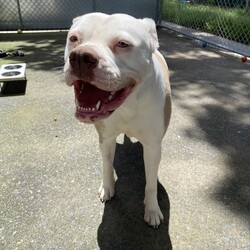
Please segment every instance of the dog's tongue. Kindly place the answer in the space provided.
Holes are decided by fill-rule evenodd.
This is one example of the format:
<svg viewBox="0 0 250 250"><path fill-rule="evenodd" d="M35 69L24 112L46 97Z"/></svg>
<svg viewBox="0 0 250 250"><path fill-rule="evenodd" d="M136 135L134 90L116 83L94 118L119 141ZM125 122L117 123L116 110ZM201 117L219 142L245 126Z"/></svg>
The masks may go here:
<svg viewBox="0 0 250 250"><path fill-rule="evenodd" d="M81 106L91 107L96 105L99 100L101 103L108 99L109 95L110 97L110 93L111 92L102 90L89 83L82 81L78 80L74 82L75 94L77 100Z"/></svg>

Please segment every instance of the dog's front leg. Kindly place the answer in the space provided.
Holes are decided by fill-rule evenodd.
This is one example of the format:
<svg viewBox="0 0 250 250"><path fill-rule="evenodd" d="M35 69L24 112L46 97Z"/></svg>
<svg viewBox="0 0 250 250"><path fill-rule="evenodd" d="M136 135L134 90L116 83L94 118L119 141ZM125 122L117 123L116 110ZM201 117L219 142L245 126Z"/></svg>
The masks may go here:
<svg viewBox="0 0 250 250"><path fill-rule="evenodd" d="M160 223L160 221L163 221L163 215L159 207L157 197L157 178L159 165L161 157L161 146L160 144L158 145L144 145L144 158L145 170L146 178L145 197L144 202L145 206L145 210L144 219L148 224L154 227L158 227Z"/></svg>
<svg viewBox="0 0 250 250"><path fill-rule="evenodd" d="M114 187L115 181L114 176L114 172L113 163L115 151L116 143L115 138L111 138L113 139L105 139L104 141L100 142L100 147L102 155L103 163L103 180L101 185L99 189L99 196L101 201L104 202L111 199L114 195L115 194Z"/></svg>

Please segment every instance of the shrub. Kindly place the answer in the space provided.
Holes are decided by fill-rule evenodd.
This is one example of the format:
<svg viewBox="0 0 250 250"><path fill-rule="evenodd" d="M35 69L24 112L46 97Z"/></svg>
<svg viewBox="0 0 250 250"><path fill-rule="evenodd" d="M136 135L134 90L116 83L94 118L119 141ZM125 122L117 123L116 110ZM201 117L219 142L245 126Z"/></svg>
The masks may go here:
<svg viewBox="0 0 250 250"><path fill-rule="evenodd" d="M192 28L207 32L245 44L250 44L250 14L242 9L238 8L220 8L215 6L185 3L182 3L176 0L164 0L163 5L163 19L167 21L175 23L183 26Z"/></svg>

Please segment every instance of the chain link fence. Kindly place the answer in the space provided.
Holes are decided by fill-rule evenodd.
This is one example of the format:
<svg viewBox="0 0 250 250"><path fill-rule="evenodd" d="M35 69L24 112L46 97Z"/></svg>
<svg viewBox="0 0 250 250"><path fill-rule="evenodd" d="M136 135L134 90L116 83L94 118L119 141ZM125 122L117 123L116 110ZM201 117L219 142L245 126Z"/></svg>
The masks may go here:
<svg viewBox="0 0 250 250"><path fill-rule="evenodd" d="M250 57L250 0L125 0L43 0L0 0L0 31L11 31L19 29L26 30L42 30L69 29L73 18L77 16L92 12L102 12L110 14L115 13L126 13L134 16L138 18L149 17L155 20L156 23L190 37L200 40L206 47L206 44L214 45L242 55Z"/></svg>
<svg viewBox="0 0 250 250"><path fill-rule="evenodd" d="M73 18L91 12L103 12L108 14L117 13L126 13L134 16L138 18L149 17L153 19L157 22L159 21L160 5L160 0L82 0L7 0L0 0L0 31L15 30L19 29L26 30L43 30L64 29L68 29L70 26Z"/></svg>
<svg viewBox="0 0 250 250"><path fill-rule="evenodd" d="M250 0L163 0L163 20L166 22L162 22L163 26L202 41L204 46L210 44L250 57Z"/></svg>

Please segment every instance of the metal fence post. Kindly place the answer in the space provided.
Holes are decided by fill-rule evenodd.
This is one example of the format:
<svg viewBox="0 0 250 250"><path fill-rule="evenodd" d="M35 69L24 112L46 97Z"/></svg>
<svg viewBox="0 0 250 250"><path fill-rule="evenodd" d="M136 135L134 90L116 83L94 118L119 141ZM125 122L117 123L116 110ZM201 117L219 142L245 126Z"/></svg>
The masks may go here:
<svg viewBox="0 0 250 250"><path fill-rule="evenodd" d="M20 23L20 27L23 28L24 27L22 17L21 11L20 4L19 0L16 0L17 4L19 19Z"/></svg>

